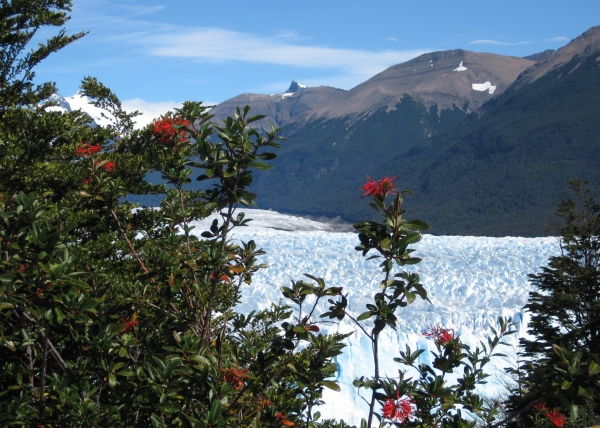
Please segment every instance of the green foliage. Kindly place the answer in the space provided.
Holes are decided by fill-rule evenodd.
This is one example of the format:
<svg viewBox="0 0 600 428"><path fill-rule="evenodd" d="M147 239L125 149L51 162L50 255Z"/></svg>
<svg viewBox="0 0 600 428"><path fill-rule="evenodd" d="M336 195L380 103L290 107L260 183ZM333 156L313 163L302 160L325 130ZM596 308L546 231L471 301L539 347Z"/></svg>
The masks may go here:
<svg viewBox="0 0 600 428"><path fill-rule="evenodd" d="M64 24L70 2L2 2L5 69L0 94L3 119L0 123L0 274L0 425L107 426L291 426L291 421L319 419L310 409L320 403L322 388L339 388L332 378L338 369L331 360L341 352L343 335L318 335L318 329L302 317L289 329L292 311L282 305L245 315L236 313L241 287L251 282L253 274L266 266L257 261L264 252L253 242L231 243L230 231L251 221L236 210L239 204L252 205L256 196L247 190L253 179L252 170L269 168L268 162L277 156L266 147L278 148L277 129L263 136L247 126L260 118L248 116L249 106L221 124L213 124L202 103L189 102L144 130L133 130L133 114L124 113L118 97L94 78L84 78L81 89L93 104L105 110L111 126L88 128L88 119L82 112L48 112L40 102L56 90L52 84L32 88L33 66L52 52L81 36L66 37L63 33L29 55L20 54L39 26ZM193 231L192 222L216 210L222 215L200 239ZM139 207L126 201L132 195L162 194L160 208ZM196 170L202 170L199 180L213 178L213 187L207 192L186 190ZM148 184L144 177L153 172L159 173L169 186Z"/></svg>
<svg viewBox="0 0 600 428"><path fill-rule="evenodd" d="M600 207L595 201L585 183L579 180L571 180L570 185L575 197L560 203L557 214L565 222L560 226L561 254L550 258L548 266L542 268L541 273L529 275L536 288L531 294L526 308L532 313L528 332L534 339L521 339L526 364L521 369L521 383L516 395L510 400L514 409L537 400L542 400L552 407L560 407L575 420L580 406L593 414L598 413L600 392Z"/></svg>
<svg viewBox="0 0 600 428"><path fill-rule="evenodd" d="M284 423L296 418L312 420L311 407L320 403L322 387L339 388L331 378L338 368L330 360L341 352L344 335L315 335L320 330L299 318L297 324L281 323L292 313L282 306L244 316L235 312L243 285L251 282L253 273L265 266L257 262L262 252L253 241L234 246L229 240L230 231L251 221L235 211L238 204L251 204L255 196L244 190L252 180L251 169L268 167L263 161L276 157L262 148L277 147L275 130L264 138L247 127L249 107L220 126L213 125L202 104L189 102L173 115L161 119L171 138L148 129L140 132L131 130L131 117L122 111L115 95L92 78L82 83L87 95L112 113L115 125L102 130L78 129L64 136L64 145L45 143L50 160L57 157L63 180L53 189L58 169L51 168L38 175L23 173L20 180L3 183L1 240L2 260L1 316L2 358L0 417L2 423L96 426L130 425L243 426ZM143 183L145 172L159 170L173 189L167 192L159 209L136 208L124 200L129 193L165 191ZM183 189L195 167L218 179L209 193L188 192ZM202 241L193 234L190 223L216 209L222 214L222 223L215 221ZM30 115L57 117L61 114L25 110ZM49 160L29 159L28 171ZM30 187L40 193L12 193ZM217 130L220 143L209 139ZM19 153L12 154L20 165Z"/></svg>
<svg viewBox="0 0 600 428"><path fill-rule="evenodd" d="M400 370L397 378L382 376L379 371L379 337L384 328L396 329L397 313L400 309L415 302L417 298L428 300L427 293L417 273L403 270L394 274L395 269L420 263L421 259L411 255L415 250L409 246L422 240L421 230L428 230L430 225L420 220L404 220L403 198L411 191L399 191L393 187L393 178L384 178L378 181L370 180L364 186L365 196L372 196L370 206L383 218L383 222L365 221L354 224L360 243L356 248L365 257L371 251L376 252L369 259L382 258L380 266L383 278L380 283L381 291L375 294L373 303L366 304L367 310L355 318L347 311L348 301L341 288L329 288L338 296L338 300L329 299L330 308L321 316L339 320L349 317L371 342L373 351L374 377L363 376L354 381L354 386L371 392L368 419L361 422L361 428L370 428L379 421L379 426L454 427L471 427L477 424L489 426L496 421L499 413L499 404L487 405L481 396L474 392L477 385L483 384L488 376L483 370L492 357L502 355L494 352L504 337L513 333L508 320L499 319L500 328L498 332L492 327L493 337L473 350L462 342L451 330L433 326L428 336L433 337L437 348L432 365L417 362L424 349L412 352L408 346L394 361L414 369L420 374L417 379L408 378L405 370ZM449 385L446 375L461 369L462 373L455 385ZM303 299L302 287L295 291L296 299ZM369 332L362 324L368 320L373 326ZM390 203L386 205L386 197L395 195ZM286 297L292 297L293 290L289 289ZM313 278L323 287L323 280ZM381 413L376 408L376 404L381 405Z"/></svg>
<svg viewBox="0 0 600 428"><path fill-rule="evenodd" d="M71 6L71 0L1 0L0 5L0 53L2 60L0 70L0 118L7 108L16 106L37 104L56 92L56 88L51 82L35 87L33 81L35 74L32 69L50 55L82 37L85 33L81 32L68 37L63 29L56 35L29 52L24 51L39 29L47 26L56 27L62 26L69 18L67 14Z"/></svg>

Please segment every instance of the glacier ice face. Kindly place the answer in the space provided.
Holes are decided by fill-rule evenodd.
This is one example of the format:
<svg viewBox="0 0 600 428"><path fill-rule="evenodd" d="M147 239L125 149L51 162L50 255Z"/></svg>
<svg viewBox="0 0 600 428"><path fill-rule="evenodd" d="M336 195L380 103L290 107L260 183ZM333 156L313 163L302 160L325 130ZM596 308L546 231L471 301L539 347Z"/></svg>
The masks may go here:
<svg viewBox="0 0 600 428"><path fill-rule="evenodd" d="M510 346L498 351L508 355L508 359L493 359L486 371L492 375L483 392L491 396L503 393L504 375L502 369L514 363L517 340L526 333L527 314L523 310L532 287L526 275L538 271L559 249L556 238L527 238L511 237L499 238L426 235L415 247L415 255L424 260L410 269L419 273L432 303L418 301L398 312L398 330L385 329L380 338L381 372L393 378L403 367L392 361L407 344L413 349L427 349L421 356L421 362L429 362L435 344L422 335L430 324L454 329L464 342L473 348L489 334L489 326L495 324L499 316L511 317L519 333L507 337ZM235 239L243 241L253 240L268 253L260 260L270 266L254 275L252 284L243 289L242 303L237 310L243 312L265 308L282 298L280 286L289 286L291 279L300 280L305 272L325 279L327 286L343 286L349 301L349 310L354 316L364 312L366 303L372 301L381 277L377 259L368 261L353 249L359 242L355 233L331 233L327 224L262 210L246 210L246 217L257 219L247 227L234 229ZM336 359L341 392L325 390L324 399L326 403L320 410L324 417L341 419L356 424L367 414L368 407L351 384L356 377L372 375L373 369L370 341L346 318L341 324L325 324L321 326L324 332L355 332L348 339L344 353ZM208 228L210 220L195 223L195 233L199 234ZM317 316L328 309L326 301L317 308Z"/></svg>

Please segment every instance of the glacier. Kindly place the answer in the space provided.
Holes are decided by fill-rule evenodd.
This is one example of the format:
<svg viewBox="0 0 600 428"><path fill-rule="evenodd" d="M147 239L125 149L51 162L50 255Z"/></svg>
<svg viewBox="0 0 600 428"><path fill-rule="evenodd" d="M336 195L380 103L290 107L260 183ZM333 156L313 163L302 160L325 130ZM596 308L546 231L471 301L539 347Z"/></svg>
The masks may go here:
<svg viewBox="0 0 600 428"><path fill-rule="evenodd" d="M518 339L526 335L528 315L523 308L533 287L528 280L528 274L538 272L548 259L560 251L559 240L555 238L441 236L425 235L422 241L415 245L415 254L424 261L408 269L418 272L432 302L418 301L397 312L398 318L397 330L385 329L380 337L381 374L393 377L406 368L392 361L407 344L412 350L425 349L419 361L429 363L435 344L423 335L429 325L453 329L465 343L474 348L490 334L489 327L495 326L499 316L511 318L518 333L507 337L508 345L496 350L507 355L503 358L493 358L485 371L491 375L487 384L481 386L480 392L491 398L498 398L506 391L505 385L511 382L502 371L506 366L515 366ZM250 209L245 211L246 217L254 219L247 227L234 228L233 239L242 241L254 240L267 254L260 259L269 267L256 273L251 284L242 289L242 303L236 310L244 313L265 308L282 300L280 286L289 286L291 280L308 280L303 273L323 278L328 286L342 286L348 295L350 313L355 316L365 311L365 304L372 301L381 278L378 259L368 260L353 248L358 244L357 234L350 232L335 232L336 228L329 224L270 211ZM373 369L370 341L347 318L340 323L320 323L323 332L355 332L346 340L347 346L336 360L341 393L325 389L324 404L319 410L325 418L337 418L358 425L368 411L368 405L351 383L356 377L372 375ZM199 234L210 226L213 216L194 223L194 233ZM328 309L326 298L316 310L316 317Z"/></svg>

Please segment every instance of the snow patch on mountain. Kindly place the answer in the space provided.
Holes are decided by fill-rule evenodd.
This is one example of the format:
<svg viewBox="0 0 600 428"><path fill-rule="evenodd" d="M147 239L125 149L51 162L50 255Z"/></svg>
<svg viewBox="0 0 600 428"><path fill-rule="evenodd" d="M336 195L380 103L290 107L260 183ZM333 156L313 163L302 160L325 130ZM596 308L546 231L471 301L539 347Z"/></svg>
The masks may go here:
<svg viewBox="0 0 600 428"><path fill-rule="evenodd" d="M308 87L306 86L301 84L294 80L286 91L286 93L294 93L302 89L304 89Z"/></svg>
<svg viewBox="0 0 600 428"><path fill-rule="evenodd" d="M467 67L463 66L463 61L461 61L458 67L453 70L455 72L466 71L467 69Z"/></svg>
<svg viewBox="0 0 600 428"><path fill-rule="evenodd" d="M67 97L57 94L52 95L48 100L59 104L57 106L47 107L46 110L68 112L80 110L86 113L91 119L90 125L93 127L100 125L105 126L113 124L112 119L112 115L107 111L90 104L90 99L78 92L74 96ZM142 114L133 118L135 125L135 129L140 129L150 124L156 119L168 111L182 106L182 103L172 101L156 102L149 102L139 98L121 101L122 109L129 113L136 111ZM212 103L204 103L209 106Z"/></svg>
<svg viewBox="0 0 600 428"><path fill-rule="evenodd" d="M46 107L46 111L57 111L68 112L80 110L86 113L90 118L92 122L92 126L107 126L112 123L110 119L111 115L106 112L106 111L91 104L89 98L78 92L74 95L69 97L64 97L58 94L54 94L47 100L60 104L57 106Z"/></svg>
<svg viewBox="0 0 600 428"><path fill-rule="evenodd" d="M392 361L407 344L412 350L425 349L419 361L431 363L431 353L435 348L433 341L422 335L430 325L453 329L473 349L490 334L489 327L495 326L498 316L511 317L518 332L505 340L511 345L498 350L507 355L507 359L495 358L485 369L492 375L482 391L488 396L498 396L504 392L505 376L502 369L515 363L519 337L525 336L529 316L523 309L532 288L527 275L539 271L541 266L545 266L549 257L559 253L558 241L554 238L528 238L512 237L498 238L425 235L423 240L415 246L415 255L424 259L421 263L408 269L418 272L432 302L418 301L399 311L397 331L385 330L380 338L381 372L390 377L397 376L399 369L406 369ZM353 249L359 243L355 233L330 233L329 226L310 220L262 210L246 210L246 217L255 219L249 226L234 229L235 240L246 241L253 240L267 252L261 261L270 266L254 275L252 284L243 287L242 304L236 309L244 313L268 307L282 298L280 286L289 286L291 280L307 279L302 274L307 273L324 278L328 286L343 286L348 296L350 313L356 317L365 310L365 304L372 301L379 288L380 273L377 259L368 261ZM370 341L346 318L340 324L322 324L322 332L353 332L342 355L336 359L341 392L324 391L326 405L319 409L325 418L334 417L357 425L367 413L368 407L351 384L356 377L373 375ZM212 219L194 223L198 235L209 227ZM315 318L328 309L327 300L318 304ZM360 395L369 396L363 389Z"/></svg>
<svg viewBox="0 0 600 428"><path fill-rule="evenodd" d="M493 94L497 87L497 86L492 85L490 81L486 81L485 83L479 84L473 83L472 85L472 89L478 91L488 91L490 95Z"/></svg>

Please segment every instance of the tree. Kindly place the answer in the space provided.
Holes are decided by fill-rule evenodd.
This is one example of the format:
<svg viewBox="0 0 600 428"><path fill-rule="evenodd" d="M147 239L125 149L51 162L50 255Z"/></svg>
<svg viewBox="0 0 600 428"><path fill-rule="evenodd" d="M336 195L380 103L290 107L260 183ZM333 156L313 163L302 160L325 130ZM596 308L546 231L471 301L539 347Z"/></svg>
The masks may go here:
<svg viewBox="0 0 600 428"><path fill-rule="evenodd" d="M277 129L264 136L247 126L261 117L249 116L249 107L217 125L199 102L186 102L181 110L166 115L142 131L133 130L133 115L123 111L116 95L93 78L84 78L81 91L96 105L102 107L113 123L105 128L84 126L89 120L82 112L56 113L45 109L44 100L57 89L50 83L34 87L33 68L48 55L84 35L66 36L63 31L32 53L22 53L39 27L61 25L68 19L69 1L25 1L1 2L3 66L0 84L0 366L0 425L53 426L273 426L292 425L295 420L313 419L312 407L319 403L323 387L338 388L331 378L338 368L331 360L341 352L343 335L317 335L318 330L305 318L290 319L294 310L282 304L249 314L236 313L241 287L251 282L254 272L265 267L257 259L263 253L255 242L232 243L230 231L250 221L237 208L254 204L255 195L248 191L254 169L266 169L276 155L266 149L278 147ZM154 193L164 195L159 209L137 207L127 202L128 195ZM217 209L223 217L201 236L193 231L192 222ZM185 190L195 171L213 187L207 192ZM158 171L169 186L153 186L145 181L146 174ZM325 297L329 290L314 289Z"/></svg>
<svg viewBox="0 0 600 428"><path fill-rule="evenodd" d="M560 202L557 215L564 222L559 228L561 254L550 258L547 266L542 268L540 273L530 275L530 279L535 288L530 294L528 303L525 307L532 315L527 330L533 339L521 339L522 355L526 362L521 368L524 378L517 395L512 400L512 405L516 408L528 405L530 409L537 402L544 402L550 407L559 407L568 412L575 418L578 412L578 406L586 406L588 411L599 413L600 396L600 205L596 203L586 182L571 179L569 183L575 198Z"/></svg>
<svg viewBox="0 0 600 428"><path fill-rule="evenodd" d="M84 31L68 36L63 29L56 35L29 52L23 52L39 29L46 26L59 27L65 24L69 18L67 14L71 9L72 4L70 0L1 0L0 9L0 118L6 109L12 106L26 105L33 106L56 92L56 86L50 82L37 86L33 84L35 74L32 69L51 54L84 36Z"/></svg>

